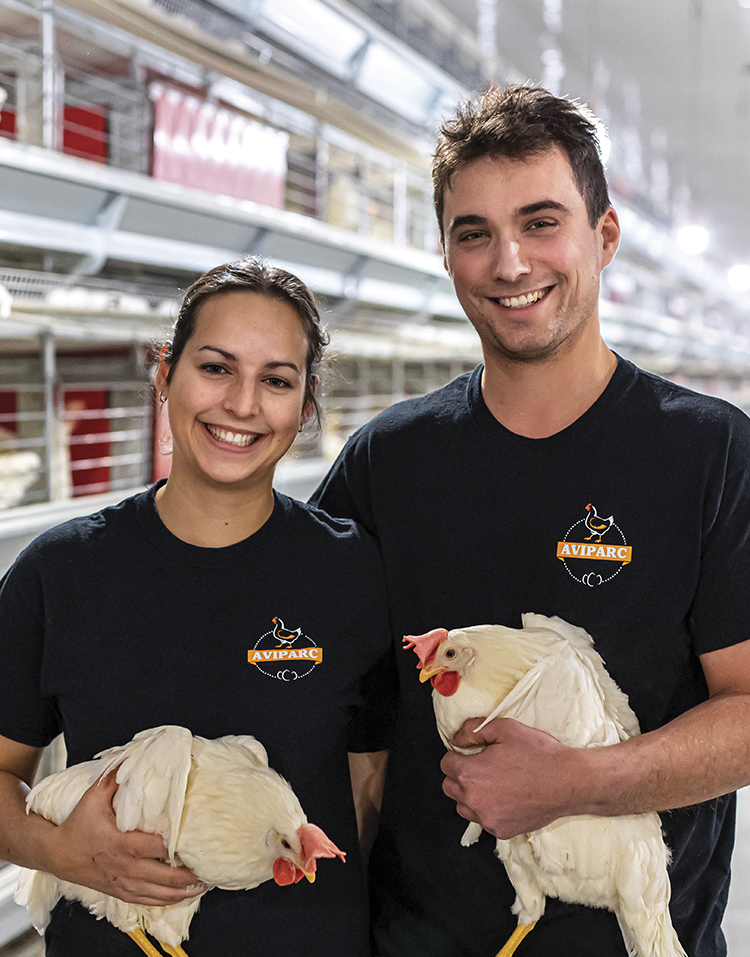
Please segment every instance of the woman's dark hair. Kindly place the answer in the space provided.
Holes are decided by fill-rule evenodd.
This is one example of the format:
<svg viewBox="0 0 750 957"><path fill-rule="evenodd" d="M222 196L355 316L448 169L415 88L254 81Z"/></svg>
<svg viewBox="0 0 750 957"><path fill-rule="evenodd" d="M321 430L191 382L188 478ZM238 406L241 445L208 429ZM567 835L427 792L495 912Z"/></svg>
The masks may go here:
<svg viewBox="0 0 750 957"><path fill-rule="evenodd" d="M210 297L233 291L249 291L287 303L294 309L300 321L308 343L305 373L305 404L311 407L311 418L315 423L320 424L321 408L316 390L317 374L329 338L322 324L319 309L312 291L296 276L280 268L271 266L255 258L246 258L214 267L199 278L188 288L173 328L173 338L161 355L170 367L166 379L168 383L186 345L194 333L200 307Z"/></svg>
<svg viewBox="0 0 750 957"><path fill-rule="evenodd" d="M469 101L458 106L454 117L446 121L441 128L432 168L435 208L442 240L445 192L450 186L452 176L466 163L483 156L524 159L559 147L567 154L577 188L585 203L590 224L593 229L610 204L605 173L602 162L595 116L587 109L568 99L555 96L542 88L523 85L511 85L504 89L492 86L477 103Z"/></svg>

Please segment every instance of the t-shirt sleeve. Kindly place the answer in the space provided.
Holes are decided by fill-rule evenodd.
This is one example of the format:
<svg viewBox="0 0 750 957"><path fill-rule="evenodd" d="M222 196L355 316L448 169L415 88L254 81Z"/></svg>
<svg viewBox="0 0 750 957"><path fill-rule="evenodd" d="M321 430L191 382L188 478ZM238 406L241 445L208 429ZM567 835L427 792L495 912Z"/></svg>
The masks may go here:
<svg viewBox="0 0 750 957"><path fill-rule="evenodd" d="M348 732L347 747L348 751L358 753L378 751L387 749L391 746L395 722L398 697L397 690L398 679L393 644L391 643L387 651L368 672L363 678L360 687L360 699L352 714Z"/></svg>
<svg viewBox="0 0 750 957"><path fill-rule="evenodd" d="M53 701L42 694L42 677L44 642L44 614L43 589L32 558L24 552L0 582L0 722L0 734L12 740L34 747L45 747L61 730L58 711Z"/></svg>
<svg viewBox="0 0 750 957"><path fill-rule="evenodd" d="M750 639L750 485L750 420L737 411L731 420L723 461L717 465L706 498L703 517L704 529L700 576L690 616L690 624L695 652L702 654Z"/></svg>
<svg viewBox="0 0 750 957"><path fill-rule="evenodd" d="M398 681L394 650L394 638L390 620L385 574L379 550L373 538L359 527L352 526L356 531L356 555L350 555L346 575L349 597L357 611L357 654L360 670L354 706L351 711L347 737L347 749L353 752L379 751L390 747L398 699Z"/></svg>
<svg viewBox="0 0 750 957"><path fill-rule="evenodd" d="M372 504L369 465L369 445L364 433L360 432L351 437L324 479L309 499L310 503L322 509L332 516L340 518L349 518L355 520L372 534L376 534L376 530Z"/></svg>

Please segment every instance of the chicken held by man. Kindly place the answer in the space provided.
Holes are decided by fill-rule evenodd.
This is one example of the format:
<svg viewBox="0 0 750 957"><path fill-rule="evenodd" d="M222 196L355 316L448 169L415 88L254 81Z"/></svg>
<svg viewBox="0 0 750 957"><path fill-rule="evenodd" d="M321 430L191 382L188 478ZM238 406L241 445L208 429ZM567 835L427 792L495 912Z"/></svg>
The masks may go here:
<svg viewBox="0 0 750 957"><path fill-rule="evenodd" d="M625 694L615 684L594 648L592 638L583 630L560 619L530 613L522 616L522 629L485 624L453 630L436 629L424 635L404 637L404 644L419 655L420 680L432 682L437 729L446 747L454 749L453 738L468 718L487 715L480 728L496 717L510 718L551 734L568 747L591 747L611 745L640 733L638 722ZM572 903L610 909L615 913L630 957L687 957L674 930L669 912L670 887L667 869L669 854L662 836L660 819L655 812L617 817L578 816L562 818L538 830L496 842L496 855L502 860L517 896L513 908L519 925L496 957L510 957L543 914L547 895ZM482 827L471 822L461 842L467 845L477 841Z"/></svg>

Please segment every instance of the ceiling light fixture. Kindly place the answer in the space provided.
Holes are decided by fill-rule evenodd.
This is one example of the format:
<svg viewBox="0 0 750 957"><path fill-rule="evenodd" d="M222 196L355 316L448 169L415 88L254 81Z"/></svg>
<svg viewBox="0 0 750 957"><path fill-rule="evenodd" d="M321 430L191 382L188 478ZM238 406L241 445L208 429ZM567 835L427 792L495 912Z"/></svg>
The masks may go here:
<svg viewBox="0 0 750 957"><path fill-rule="evenodd" d="M727 279L730 286L733 290L742 293L750 291L750 265L744 264L737 264L729 269L727 275Z"/></svg>
<svg viewBox="0 0 750 957"><path fill-rule="evenodd" d="M709 241L709 235L707 230L703 227L699 225L688 225L678 230L676 237L678 245L683 252L692 255L699 255L704 252L708 245Z"/></svg>

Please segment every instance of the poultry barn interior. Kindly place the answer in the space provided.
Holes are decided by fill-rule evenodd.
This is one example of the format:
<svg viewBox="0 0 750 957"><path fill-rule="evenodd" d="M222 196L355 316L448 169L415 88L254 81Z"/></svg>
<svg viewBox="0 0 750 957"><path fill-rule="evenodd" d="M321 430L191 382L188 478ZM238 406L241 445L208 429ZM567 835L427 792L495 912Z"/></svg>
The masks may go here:
<svg viewBox="0 0 750 957"><path fill-rule="evenodd" d="M455 103L492 83L533 81L589 104L606 125L607 172L624 237L616 259L603 275L599 314L609 347L647 370L750 410L750 41L750 0L663 0L327 0L0 0L0 568L4 573L20 550L42 531L68 518L112 504L168 473L150 386L155 344L166 338L183 292L206 268L243 255L259 255L299 275L319 296L332 342L322 387L323 423L319 434L302 434L277 474L278 488L305 500L353 431L392 403L428 392L478 365L482 352L444 269L432 204L430 161L436 128ZM725 928L731 957L750 957L750 799L740 799L733 885ZM39 955L44 948L12 896L18 869L0 862L0 955ZM48 748L43 773L62 766L60 743Z"/></svg>

